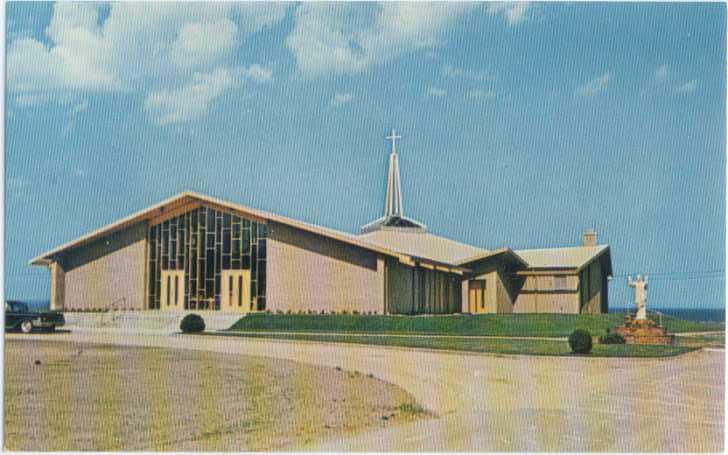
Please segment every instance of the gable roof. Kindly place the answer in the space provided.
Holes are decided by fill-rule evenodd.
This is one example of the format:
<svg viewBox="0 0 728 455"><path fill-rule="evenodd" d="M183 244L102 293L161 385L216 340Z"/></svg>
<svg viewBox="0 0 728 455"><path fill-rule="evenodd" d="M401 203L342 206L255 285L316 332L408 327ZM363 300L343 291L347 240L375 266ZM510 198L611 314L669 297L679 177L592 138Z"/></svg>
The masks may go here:
<svg viewBox="0 0 728 455"><path fill-rule="evenodd" d="M246 215L283 224L324 236L386 255L405 260L410 259L400 253L375 245L364 243L354 235L318 226L271 213L192 192L184 192L178 195L128 216L51 250L41 254L30 261L30 265L46 265L53 256L70 249L78 247L91 242L103 236L120 230L142 221L149 220L174 209L196 201L214 205Z"/></svg>
<svg viewBox="0 0 728 455"><path fill-rule="evenodd" d="M476 247L418 230L394 229L385 229L370 232L357 236L357 238L368 243L377 245L384 248L409 255L433 260L448 264L457 264L464 259L479 255L488 254L488 250Z"/></svg>
<svg viewBox="0 0 728 455"><path fill-rule="evenodd" d="M177 210L183 210L186 205L196 202L220 207L247 216L279 223L336 240L397 259L401 262L411 264L416 260L447 268L457 272L468 272L467 265L474 262L503 255L532 269L552 269L556 268L581 270L603 254L610 252L608 246L521 250L513 251L507 248L488 250L438 236L421 230L391 228L355 235L308 223L193 192L187 191L100 228L65 244L41 254L29 261L30 265L47 265L52 261L54 256L66 251L92 242L104 236L123 229L140 222L153 219ZM611 274L611 258L607 266Z"/></svg>
<svg viewBox="0 0 728 455"><path fill-rule="evenodd" d="M457 262L456 264L460 266L470 266L474 263L493 259L498 256L502 256L522 267L528 267L529 265L521 256L509 248L500 248L500 249L489 251L473 256L464 259Z"/></svg>
<svg viewBox="0 0 728 455"><path fill-rule="evenodd" d="M528 263L530 268L537 269L551 269L556 268L581 270L603 254L609 253L609 245L599 245L597 246L586 246L543 249L517 250L516 253ZM611 273L611 262L610 260L609 268Z"/></svg>

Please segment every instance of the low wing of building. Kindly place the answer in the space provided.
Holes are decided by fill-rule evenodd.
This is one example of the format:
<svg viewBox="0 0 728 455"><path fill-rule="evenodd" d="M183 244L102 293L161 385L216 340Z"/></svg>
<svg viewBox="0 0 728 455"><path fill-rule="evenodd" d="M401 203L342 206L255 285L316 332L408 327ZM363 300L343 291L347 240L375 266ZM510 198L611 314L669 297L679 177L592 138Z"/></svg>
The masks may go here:
<svg viewBox="0 0 728 455"><path fill-rule="evenodd" d="M609 246L597 245L595 232L587 232L580 247L514 251L508 248L489 250L431 234L423 223L404 216L397 153L392 149L384 216L363 227L360 235L341 232L196 193L185 192L33 258L31 264L50 268L52 310L114 309L172 311L277 312L388 314L512 313L600 313L608 310L607 279L612 270Z"/></svg>

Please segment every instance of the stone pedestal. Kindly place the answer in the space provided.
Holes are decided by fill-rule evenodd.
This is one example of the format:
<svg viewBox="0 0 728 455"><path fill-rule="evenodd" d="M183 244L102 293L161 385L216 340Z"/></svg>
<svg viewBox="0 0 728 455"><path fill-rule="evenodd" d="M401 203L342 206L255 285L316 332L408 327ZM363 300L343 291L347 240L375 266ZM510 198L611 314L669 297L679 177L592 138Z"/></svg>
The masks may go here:
<svg viewBox="0 0 728 455"><path fill-rule="evenodd" d="M654 321L650 319L646 319L642 320L634 319L631 315L627 315L625 319L625 325L614 329L614 332L619 334L624 337L627 344L662 344L664 345L673 344L674 340L674 335L668 334L665 328L660 326Z"/></svg>

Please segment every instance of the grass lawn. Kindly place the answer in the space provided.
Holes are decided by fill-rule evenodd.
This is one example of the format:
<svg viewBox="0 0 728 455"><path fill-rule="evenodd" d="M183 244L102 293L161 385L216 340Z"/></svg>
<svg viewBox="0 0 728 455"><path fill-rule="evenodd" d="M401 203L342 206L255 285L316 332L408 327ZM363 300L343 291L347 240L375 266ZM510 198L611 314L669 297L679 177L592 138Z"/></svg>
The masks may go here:
<svg viewBox="0 0 728 455"><path fill-rule="evenodd" d="M453 335L469 336L477 335L534 337L565 337L578 328L587 330L594 336L604 335L608 329L622 325L624 318L623 312L596 315L522 314L455 315L429 316L326 315L251 314L240 319L228 330L235 331L331 332L352 333L371 333ZM672 333L714 331L725 331L725 325L721 323L702 323L667 317L663 317L663 325Z"/></svg>
<svg viewBox="0 0 728 455"><path fill-rule="evenodd" d="M254 333L248 333L242 334L228 331L208 333L205 335L279 339L332 342L419 348L487 353L557 356L572 355L567 342L562 340L496 339L472 338L465 337L459 338L448 338L426 337L349 335L345 334L337 335ZM664 357L678 355L694 350L698 346L627 345L605 345L595 344L591 356L596 357Z"/></svg>
<svg viewBox="0 0 728 455"><path fill-rule="evenodd" d="M677 338L677 342L679 346L694 347L725 348L725 333L720 334L702 335L689 336L685 336Z"/></svg>

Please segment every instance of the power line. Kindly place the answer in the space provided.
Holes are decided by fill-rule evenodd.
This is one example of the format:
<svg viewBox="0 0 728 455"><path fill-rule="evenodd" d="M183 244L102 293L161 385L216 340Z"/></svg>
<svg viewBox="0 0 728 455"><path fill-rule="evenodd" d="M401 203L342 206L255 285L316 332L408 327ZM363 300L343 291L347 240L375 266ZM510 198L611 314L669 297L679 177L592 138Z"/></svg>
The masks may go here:
<svg viewBox="0 0 728 455"><path fill-rule="evenodd" d="M666 272L644 273L643 276L648 276L650 281L691 281L702 280L725 279L725 270L716 269L714 270L703 270L679 272ZM619 278L624 278L635 274L621 274L617 275L612 275L612 279Z"/></svg>
<svg viewBox="0 0 728 455"><path fill-rule="evenodd" d="M725 275L725 269L717 269L713 270L707 270L685 271L661 272L654 272L640 273L644 276L646 275L651 277L654 276L671 276L675 275L680 276L693 275L716 274L720 274ZM626 277L630 275L635 276L633 272L632 274L623 273L625 274L613 275L611 276L616 277Z"/></svg>

